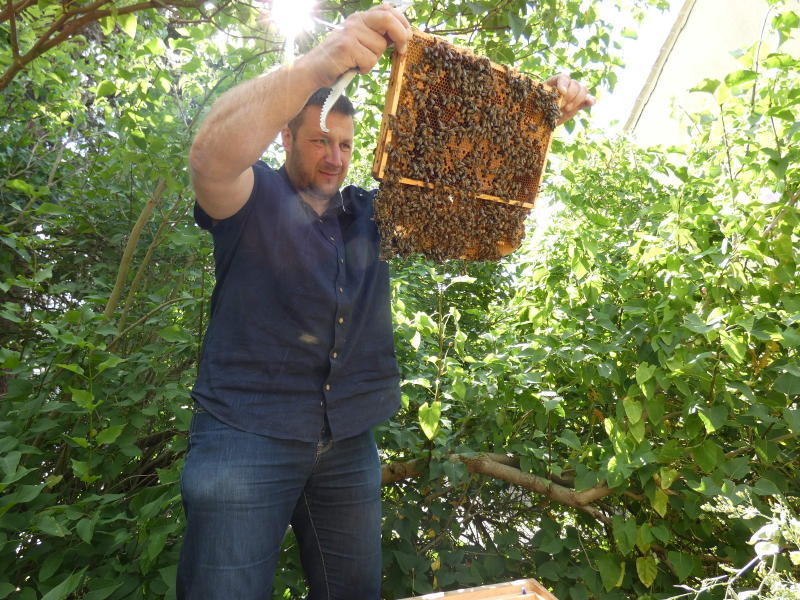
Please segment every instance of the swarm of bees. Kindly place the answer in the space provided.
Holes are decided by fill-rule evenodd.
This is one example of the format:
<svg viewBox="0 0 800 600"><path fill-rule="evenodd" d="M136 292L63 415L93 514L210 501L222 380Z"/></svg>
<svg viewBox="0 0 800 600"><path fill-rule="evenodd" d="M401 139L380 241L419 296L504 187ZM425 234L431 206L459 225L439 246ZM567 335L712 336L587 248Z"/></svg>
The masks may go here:
<svg viewBox="0 0 800 600"><path fill-rule="evenodd" d="M375 218L382 236L382 258L420 253L439 262L447 259L496 260L518 248L524 235L524 223L537 193L552 131L560 117L559 98L555 91L511 69L501 67L438 38L415 32L399 70L395 59L390 93L395 95L394 107L387 104L373 174L382 181L375 203Z"/></svg>

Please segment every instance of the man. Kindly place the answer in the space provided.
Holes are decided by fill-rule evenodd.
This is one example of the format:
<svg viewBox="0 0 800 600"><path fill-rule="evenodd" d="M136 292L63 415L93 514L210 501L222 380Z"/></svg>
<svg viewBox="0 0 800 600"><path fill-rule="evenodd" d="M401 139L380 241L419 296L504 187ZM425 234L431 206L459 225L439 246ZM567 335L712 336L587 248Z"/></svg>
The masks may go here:
<svg viewBox="0 0 800 600"><path fill-rule="evenodd" d="M187 527L178 573L178 599L244 600L269 598L281 542L290 522L297 538L312 599L374 600L380 597L380 467L371 428L394 413L399 404L398 374L393 348L387 263L378 260L378 233L371 218L373 194L351 186L339 191L349 166L354 134L351 103L341 98L327 118L330 133L320 131L319 116L326 88L351 67L367 74L391 42L403 53L411 30L401 12L385 5L352 15L317 47L288 66L235 87L217 101L196 136L189 155L196 200L195 220L214 235L217 283L212 298L212 313L193 396L197 408L190 434L190 447L181 481ZM565 118L594 102L583 87L562 75L550 82L565 88ZM258 160L279 131L286 151L286 164L277 172Z"/></svg>

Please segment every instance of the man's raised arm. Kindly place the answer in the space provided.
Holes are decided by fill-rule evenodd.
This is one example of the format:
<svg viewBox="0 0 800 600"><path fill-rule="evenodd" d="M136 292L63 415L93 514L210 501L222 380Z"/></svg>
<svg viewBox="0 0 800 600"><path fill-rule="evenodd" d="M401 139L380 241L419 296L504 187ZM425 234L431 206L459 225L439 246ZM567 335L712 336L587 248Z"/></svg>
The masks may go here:
<svg viewBox="0 0 800 600"><path fill-rule="evenodd" d="M340 75L353 68L365 74L374 66L391 41L404 53L410 34L410 25L400 11L382 4L367 11L352 14L319 45L290 65L283 66L272 72L234 87L219 98L200 127L190 150L190 171L198 202L210 217L220 220L235 214L247 200L253 187L253 173L251 168L284 125L300 112L309 96L319 88L331 86Z"/></svg>

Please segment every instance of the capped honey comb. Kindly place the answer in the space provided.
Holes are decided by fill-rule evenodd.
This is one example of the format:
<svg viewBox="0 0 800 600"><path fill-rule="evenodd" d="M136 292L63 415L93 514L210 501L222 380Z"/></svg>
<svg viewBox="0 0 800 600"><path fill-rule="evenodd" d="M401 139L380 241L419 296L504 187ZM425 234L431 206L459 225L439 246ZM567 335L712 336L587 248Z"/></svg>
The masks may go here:
<svg viewBox="0 0 800 600"><path fill-rule="evenodd" d="M547 86L439 38L414 30L405 55L395 53L381 129L373 166L373 176L382 182L375 203L375 218L381 233L383 258L421 253L439 262L446 259L496 260L518 248L524 235L524 222L537 196L553 129L560 116L558 93Z"/></svg>

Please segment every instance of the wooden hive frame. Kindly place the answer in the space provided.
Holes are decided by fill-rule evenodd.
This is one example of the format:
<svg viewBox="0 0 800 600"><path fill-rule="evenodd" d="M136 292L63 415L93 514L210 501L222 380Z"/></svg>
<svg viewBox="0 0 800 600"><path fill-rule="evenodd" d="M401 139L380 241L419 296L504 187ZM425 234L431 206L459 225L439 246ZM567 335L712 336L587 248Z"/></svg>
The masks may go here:
<svg viewBox="0 0 800 600"><path fill-rule="evenodd" d="M443 599L458 600L510 600L515 599L538 600L559 600L545 588L536 579L525 579L505 583L488 585L477 587L446 592L436 592L404 600L439 600Z"/></svg>
<svg viewBox="0 0 800 600"><path fill-rule="evenodd" d="M518 178L521 184L517 197L509 197L488 193L499 183L494 180L503 169L503 150L497 142L489 139L475 139L450 142L447 147L450 167L457 171L461 158L473 151L481 151L485 157L487 167L481 178L480 189L459 190L483 199L533 209L550 148L552 128L545 126L545 115L536 107L531 104L521 108L525 116L517 125L532 145L539 149L530 156L529 175ZM383 180L386 175L388 161L395 135L394 127L402 104L412 111L421 109L408 89L411 76L405 76L415 66L424 61L424 49L442 42L460 53L475 57L469 50L458 48L439 38L414 29L405 54L394 52L388 92L371 174L378 180ZM496 94L500 98L506 93L509 68L490 62ZM434 189L435 184L400 174L397 183ZM552 88L541 83L531 82L552 93ZM512 70L515 76L524 77ZM417 89L425 89L423 84Z"/></svg>

